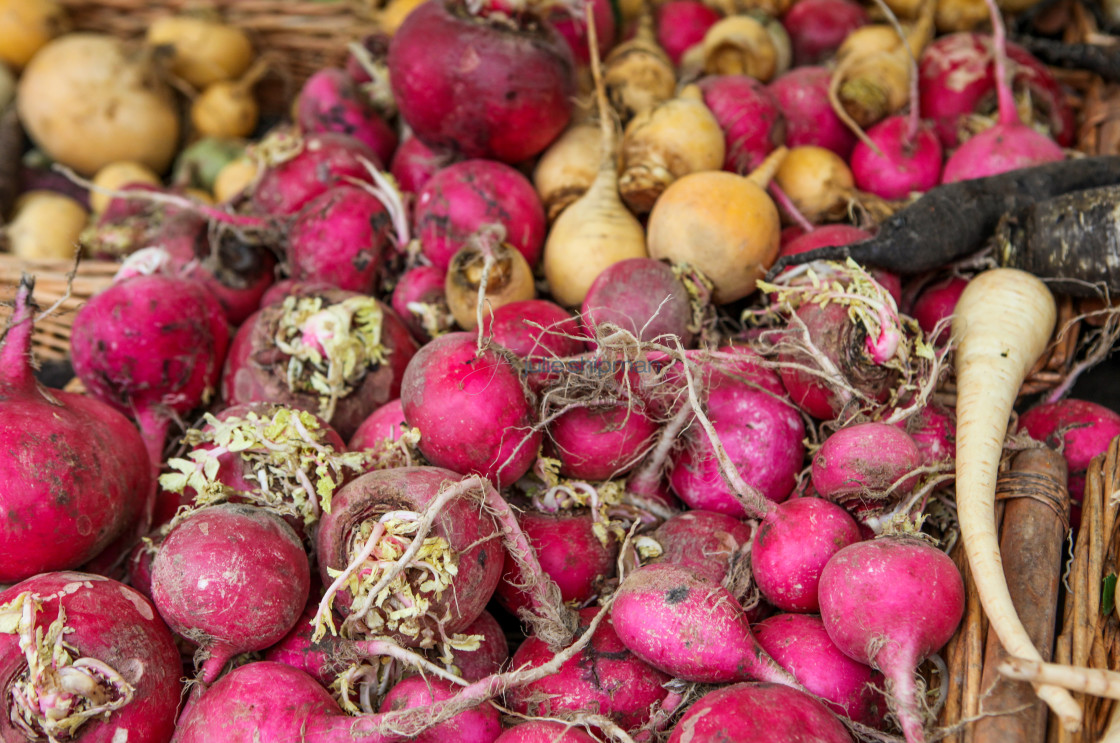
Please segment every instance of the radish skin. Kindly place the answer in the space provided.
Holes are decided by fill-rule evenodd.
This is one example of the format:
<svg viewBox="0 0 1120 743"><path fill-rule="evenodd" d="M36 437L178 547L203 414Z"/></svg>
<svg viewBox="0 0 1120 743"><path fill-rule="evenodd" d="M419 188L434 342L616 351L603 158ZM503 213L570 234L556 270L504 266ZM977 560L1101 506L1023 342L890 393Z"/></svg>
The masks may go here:
<svg viewBox="0 0 1120 743"><path fill-rule="evenodd" d="M1024 378L1044 350L1056 323L1056 303L1043 281L1018 269L996 268L980 274L968 284L957 303L952 335L958 344L956 355L957 379L957 505L961 536L984 611L1008 654L1037 662L1043 660L1019 619L1004 577L995 521L995 486L1008 419ZM1082 709L1068 692L1054 685L1036 685L1036 692L1050 707L1067 730L1076 731L1081 727Z"/></svg>

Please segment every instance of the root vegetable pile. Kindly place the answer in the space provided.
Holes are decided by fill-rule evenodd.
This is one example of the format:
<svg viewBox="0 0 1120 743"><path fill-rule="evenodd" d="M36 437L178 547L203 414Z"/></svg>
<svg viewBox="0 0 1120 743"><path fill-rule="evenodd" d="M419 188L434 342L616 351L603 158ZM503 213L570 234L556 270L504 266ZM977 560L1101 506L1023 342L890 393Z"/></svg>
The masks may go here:
<svg viewBox="0 0 1120 743"><path fill-rule="evenodd" d="M31 274L18 283L0 354L0 740L39 743L220 743L260 741L675 743L782 741L935 741L949 677L942 654L964 616L966 585L948 550L959 541L989 625L1009 654L1005 673L1028 679L1068 731L1084 724L1063 668L1045 664L1017 618L1000 564L994 486L1005 451L1048 446L1066 457L1075 529L1088 466L1120 432L1120 412L1068 395L1076 375L1107 354L1099 346L1041 401L1018 396L1055 331L1056 294L1101 295L1117 288L1120 156L1070 157L1076 117L1057 75L1007 37L995 2L953 9L929 0L755 2L566 0L395 0L378 13L379 29L300 83L246 32L212 14L166 15L139 41L70 32L54 0L1 0L0 99L28 134L21 199L0 221L0 247L20 257L117 262L116 275L71 317L68 351L82 394L49 389L35 380L35 326L62 310L37 306ZM284 112L260 114L256 91L290 86ZM1111 314L1097 339L1116 336Z"/></svg>

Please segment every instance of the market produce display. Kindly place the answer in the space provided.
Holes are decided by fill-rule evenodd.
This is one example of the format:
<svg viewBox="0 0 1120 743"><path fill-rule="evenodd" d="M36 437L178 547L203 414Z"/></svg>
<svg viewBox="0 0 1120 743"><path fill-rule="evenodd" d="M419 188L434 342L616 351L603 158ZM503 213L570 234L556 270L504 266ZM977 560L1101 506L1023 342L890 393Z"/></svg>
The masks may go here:
<svg viewBox="0 0 1120 743"><path fill-rule="evenodd" d="M1120 715L1096 698L1120 699L1116 510L1101 479L1120 482L1120 411L1069 394L1081 374L1107 357L1118 339L1120 148L1088 151L1085 76L1107 86L1111 68L1084 48L1120 31L1114 2L966 0L574 0L566 4L400 0L362 10L375 31L338 37L317 68L297 73L233 7L163 8L132 36L92 26L77 0L0 0L0 279L9 271L0 374L0 742L225 743L264 741L716 743L989 740L987 729L1038 729L1032 741L1095 742ZM43 325L60 319L66 390L37 374ZM1022 679L1017 708L989 713L977 692L983 681ZM1041 512L1052 566L1014 550ZM1052 581L1035 604L1008 566ZM1073 45L1056 38L1054 13L1089 29ZM43 300L59 277L80 299ZM1097 633L1054 638L1074 618Z"/></svg>

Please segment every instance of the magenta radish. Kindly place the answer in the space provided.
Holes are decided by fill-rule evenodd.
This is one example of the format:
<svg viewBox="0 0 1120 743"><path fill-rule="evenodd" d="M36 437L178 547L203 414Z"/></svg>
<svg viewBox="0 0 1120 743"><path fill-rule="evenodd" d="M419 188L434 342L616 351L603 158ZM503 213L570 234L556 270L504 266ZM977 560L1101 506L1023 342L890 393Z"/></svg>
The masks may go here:
<svg viewBox="0 0 1120 743"><path fill-rule="evenodd" d="M838 246L852 244L872 237L871 233L847 224L831 224L818 227L810 232L793 238L782 247L779 257L796 254L829 246ZM868 272L876 281L891 294L896 304L900 301L902 290L901 279L897 274L875 267L869 267Z"/></svg>
<svg viewBox="0 0 1120 743"><path fill-rule="evenodd" d="M524 362L523 373L528 389L539 392L559 377L553 366L563 367L561 359L583 353L585 346L577 319L567 310L548 300L532 299L511 303L497 308L483 319L484 333L496 344L510 351Z"/></svg>
<svg viewBox="0 0 1120 743"><path fill-rule="evenodd" d="M590 63L590 50L587 29L587 20L580 5L570 8L559 6L553 7L546 16L546 21L563 37L569 48L577 65L587 67ZM613 45L616 37L615 17L610 0L589 0L593 10L593 16L596 26L599 58L605 57Z"/></svg>
<svg viewBox="0 0 1120 743"><path fill-rule="evenodd" d="M867 131L867 138L879 148L879 153L862 141L856 143L851 158L851 167L857 188L887 200L905 199L915 192L923 193L941 182L942 148L936 135L929 126L919 125L915 130L913 116L893 116L885 119Z"/></svg>
<svg viewBox="0 0 1120 743"><path fill-rule="evenodd" d="M823 66L806 66L794 68L778 77L767 86L778 107L785 122L785 144L789 147L812 145L826 148L847 159L850 155L857 140L855 136L834 112L829 102L828 93L831 71Z"/></svg>
<svg viewBox="0 0 1120 743"><path fill-rule="evenodd" d="M562 509L552 514L528 509L518 515L518 522L535 551L542 570L557 583L563 602L582 604L595 595L596 588L614 575L619 544L611 535L604 533L602 538L596 533L593 515L585 510ZM522 586L527 582L516 562L507 552L502 579L496 590L496 597L503 607L517 617L520 609L531 607L531 597Z"/></svg>
<svg viewBox="0 0 1120 743"><path fill-rule="evenodd" d="M79 740L89 743L109 743L126 740L166 743L173 735L181 688L182 666L172 635L147 599L132 588L101 576L75 572L45 572L0 592L0 694L6 713L0 716L0 739L7 741Z"/></svg>
<svg viewBox="0 0 1120 743"><path fill-rule="evenodd" d="M812 483L820 496L858 512L882 512L907 496L919 480L919 475L911 473L923 464L923 457L917 445L906 432L895 426L879 422L869 422L845 426L828 437L812 458Z"/></svg>
<svg viewBox="0 0 1120 743"><path fill-rule="evenodd" d="M931 337L938 323L943 323L941 332L933 341L938 344L943 344L949 340L949 326L947 321L952 315L956 305L969 280L961 276L950 276L943 280L925 287L917 297L910 312L924 332Z"/></svg>
<svg viewBox="0 0 1120 743"><path fill-rule="evenodd" d="M348 449L352 451L375 450L382 448L385 441L393 442L399 440L408 427L404 417L402 403L398 398L379 407L364 420L354 433L348 443Z"/></svg>
<svg viewBox="0 0 1120 743"><path fill-rule="evenodd" d="M609 322L633 334L641 340L650 341L663 336L676 336L685 348L693 346L695 335L693 311L688 290L675 270L666 263L648 258L632 258L617 262L606 268L593 282L584 299L581 310L581 318L588 335L595 336L595 327L604 322Z"/></svg>
<svg viewBox="0 0 1120 743"><path fill-rule="evenodd" d="M994 175L1033 165L1064 160L1065 154L1054 141L1020 121L1007 72L1007 59L1004 24L994 0L988 0L994 31L995 81L999 105L999 116L996 124L988 130L976 135L960 146L946 161L942 178L943 184Z"/></svg>
<svg viewBox="0 0 1120 743"><path fill-rule="evenodd" d="M637 403L630 401L612 405L593 405L567 410L550 422L547 429L546 451L560 462L559 473L565 476L583 480L607 480L626 474L651 445L658 426Z"/></svg>
<svg viewBox="0 0 1120 743"><path fill-rule="evenodd" d="M850 32L871 22L864 7L851 0L799 0L782 15L781 22L789 36L792 52L793 66L799 67L827 62L841 45Z"/></svg>
<svg viewBox="0 0 1120 743"><path fill-rule="evenodd" d="M1043 129L1062 147L1073 147L1077 135L1076 116L1064 87L1056 78L1050 68L1024 48L1012 42L1007 42L1007 57L1014 67L1011 73L1011 84L1016 90L1024 89L1032 107L1033 125Z"/></svg>
<svg viewBox="0 0 1120 743"><path fill-rule="evenodd" d="M543 208L530 180L510 166L489 160L473 159L449 165L433 175L417 195L414 211L415 231L423 253L435 267L446 270L455 254L486 225L499 224L505 229L503 241L518 249L532 268L538 263L543 248L547 224Z"/></svg>
<svg viewBox="0 0 1120 743"><path fill-rule="evenodd" d="M274 283L276 259L266 247L241 240L232 230L218 234L216 250L208 240L194 241L189 251L181 244L177 251L164 241L152 243L168 248L170 255L169 268L171 272L199 282L209 288L224 310L230 325L238 326L258 309L265 293Z"/></svg>
<svg viewBox="0 0 1120 743"><path fill-rule="evenodd" d="M399 396L402 376L417 347L406 327L390 308L370 297L337 289L288 296L281 304L266 306L244 322L234 338L222 377L221 394L227 405L260 401L272 401L314 413L328 422L345 440L352 435L360 423L382 404Z"/></svg>
<svg viewBox="0 0 1120 743"><path fill-rule="evenodd" d="M525 474L535 459L541 439L541 432L534 430L535 412L523 390L517 370L505 357L492 350L478 351L476 336L469 333L449 333L425 344L412 359L403 376L400 395L406 420L420 430L419 449L431 463L464 474L478 472L500 486L511 484Z"/></svg>
<svg viewBox="0 0 1120 743"><path fill-rule="evenodd" d="M445 289L447 270L428 265L419 265L406 270L399 278L390 299L391 307L405 323L414 337L421 342L425 342L454 328L455 322L448 306Z"/></svg>
<svg viewBox="0 0 1120 743"><path fill-rule="evenodd" d="M733 173L745 174L757 168L769 153L784 140L786 123L775 97L765 85L754 78L743 75L719 75L703 77L699 82L704 101L725 133L726 155L724 169Z"/></svg>
<svg viewBox="0 0 1120 743"><path fill-rule="evenodd" d="M512 20L503 14L501 21L470 14L463 5L439 0L426 2L408 15L391 40L387 61L393 90L401 115L417 137L431 147L456 151L469 158L486 158L515 164L542 152L567 126L571 113L571 100L575 93L574 61L565 42L548 24L524 22L520 13Z"/></svg>
<svg viewBox="0 0 1120 743"><path fill-rule="evenodd" d="M332 611L344 616L351 638L363 634L388 637L408 646L421 646L461 632L480 615L498 582L503 562L498 526L480 507L482 481L475 477L461 483L457 474L437 467L404 467L370 472L348 483L334 496L331 511L320 520L317 551L321 578L331 588L321 603L316 621L320 633L335 626ZM412 556L399 572L391 568L407 551L428 507L438 508L430 529ZM388 592L370 592L381 582L387 582Z"/></svg>
<svg viewBox="0 0 1120 743"><path fill-rule="evenodd" d="M750 560L755 581L764 598L778 609L791 612L810 613L819 611L818 588L821 572L831 557L841 549L862 539L860 530L855 520L841 507L820 498L794 498L767 516L756 531L751 548Z"/></svg>
<svg viewBox="0 0 1120 743"><path fill-rule="evenodd" d="M98 554L135 521L151 488L152 466L143 440L132 423L120 412L94 397L44 389L36 380L31 365L35 305L32 300L33 280L25 275L17 290L15 310L0 347L0 439L7 454L0 462L0 511L6 515L0 523L0 583L17 582L48 571L75 568Z"/></svg>
<svg viewBox="0 0 1120 743"><path fill-rule="evenodd" d="M581 729L561 722L548 720L531 720L518 724L502 733L494 743L593 743L597 740Z"/></svg>
<svg viewBox="0 0 1120 743"><path fill-rule="evenodd" d="M657 5L656 12L657 42L669 57L673 64L679 66L684 55L689 49L702 42L709 28L721 19L721 14L698 0L669 0Z"/></svg>
<svg viewBox="0 0 1120 743"><path fill-rule="evenodd" d="M500 714L492 704L485 703L460 712L454 719L431 726L418 736L410 739L420 743L445 743L452 740L462 743L492 743L502 731ZM379 710L383 713L418 708L430 708L434 703L450 699L459 688L444 679L412 676L399 681L386 695Z"/></svg>
<svg viewBox="0 0 1120 743"><path fill-rule="evenodd" d="M829 637L819 616L800 614L780 614L768 618L751 627L760 646L793 675L810 692L821 698L833 711L859 723L878 729L882 727L886 711L886 701L879 690L883 685L882 675L864 664L854 661L839 650Z"/></svg>
<svg viewBox="0 0 1120 743"><path fill-rule="evenodd" d="M396 132L387 124L364 96L358 85L342 68L325 67L315 72L304 83L294 103L294 118L301 131L307 134L334 132L345 134L361 142L373 151L381 163L389 163L397 147L398 139Z"/></svg>
<svg viewBox="0 0 1120 743"><path fill-rule="evenodd" d="M176 524L161 545L152 566L152 598L160 613L176 633L198 643L205 653L201 668L201 681L212 684L228 661L241 652L265 649L284 637L293 628L309 596L310 572L307 556L296 533L280 518L264 510L241 504L222 504L195 511Z"/></svg>
<svg viewBox="0 0 1120 743"><path fill-rule="evenodd" d="M484 610L475 620L462 631L465 636L482 636L477 650L454 650L454 664L463 679L473 682L499 672L509 661L510 651L504 630L492 614Z"/></svg>
<svg viewBox="0 0 1120 743"><path fill-rule="evenodd" d="M229 329L221 306L203 286L193 281L157 275L133 277L113 284L87 301L74 318L71 340L71 356L75 372L91 395L136 419L145 442L154 474L158 474L163 449L172 417L187 414L215 391L229 344ZM152 518L154 490L146 499L139 529L145 534Z"/></svg>
<svg viewBox="0 0 1120 743"><path fill-rule="evenodd" d="M919 63L919 84L921 116L932 123L944 148L954 148L959 142L960 130L965 118L976 110L980 102L994 88L995 78L992 66L991 44L989 39L978 33L953 33L935 39L923 50Z"/></svg>
<svg viewBox="0 0 1120 743"><path fill-rule="evenodd" d="M305 136L284 132L276 132L266 137L257 147L266 165L255 185L250 196L252 205L259 213L277 216L295 215L307 202L331 188L346 182L350 178L368 182L370 178L366 163L370 163L379 168L382 162L368 146L346 134L330 132L311 134Z"/></svg>
<svg viewBox="0 0 1120 743"><path fill-rule="evenodd" d="M390 172L402 192L418 194L434 174L454 161L453 155L431 149L419 139L414 136L407 136L396 150L390 165Z"/></svg>
<svg viewBox="0 0 1120 743"><path fill-rule="evenodd" d="M760 648L752 635L747 617L739 603L726 589L682 566L668 562L643 566L628 574L618 588L612 608L612 624L620 640L638 658L675 678L704 683L724 683L754 679L796 686L794 679Z"/></svg>
<svg viewBox="0 0 1120 743"><path fill-rule="evenodd" d="M637 728L649 719L651 707L663 700L668 692L662 687L672 677L648 665L629 651L608 619L600 625L583 651L563 664L557 673L507 691L506 701L514 711L535 716L547 716L563 712L593 712L609 718L625 730ZM515 652L511 661L513 668L541 666L553 658L554 654L542 640L530 636ZM600 609L592 607L580 611L580 629L585 632L591 619Z"/></svg>
<svg viewBox="0 0 1120 743"><path fill-rule="evenodd" d="M668 743L721 743L732 729L737 743L768 743L779 740L819 743L851 743L852 739L842 723L819 701L801 691L769 683L740 683L710 692L693 703L674 728Z"/></svg>
<svg viewBox="0 0 1120 743"><path fill-rule="evenodd" d="M915 672L919 664L947 644L963 617L964 587L960 573L950 557L919 537L891 536L853 544L838 552L823 570L820 585L821 616L830 639L849 657L883 672L888 682L887 703L899 721L908 743L924 741L924 726L916 698Z"/></svg>
<svg viewBox="0 0 1120 743"><path fill-rule="evenodd" d="M295 217L288 228L286 254L291 278L297 281L327 283L344 290L371 295L377 285L392 226L390 215L378 198L363 188L350 185L339 185L310 200Z"/></svg>
<svg viewBox="0 0 1120 743"><path fill-rule="evenodd" d="M289 296L307 296L336 288L329 284L321 282L302 282L291 279L283 279L270 286L261 299L259 308L281 304Z"/></svg>
<svg viewBox="0 0 1120 743"><path fill-rule="evenodd" d="M955 415L952 410L936 404L927 404L906 419L895 424L907 432L917 446L922 458L922 465L929 467L951 463L956 459L956 438Z"/></svg>
<svg viewBox="0 0 1120 743"><path fill-rule="evenodd" d="M346 642L330 634L325 635L317 640L313 637L314 633L313 621L315 616L316 606L314 602L309 602L289 633L267 649L264 654L263 660L280 663L302 671L308 674L324 687L329 687L336 677L342 654L339 649Z"/></svg>
<svg viewBox="0 0 1120 743"><path fill-rule="evenodd" d="M698 575L717 584L723 584L731 571L744 562L754 536L755 527L748 523L724 514L701 510L692 510L672 516L664 522L649 536L660 545L662 552L654 561L677 564L694 571Z"/></svg>

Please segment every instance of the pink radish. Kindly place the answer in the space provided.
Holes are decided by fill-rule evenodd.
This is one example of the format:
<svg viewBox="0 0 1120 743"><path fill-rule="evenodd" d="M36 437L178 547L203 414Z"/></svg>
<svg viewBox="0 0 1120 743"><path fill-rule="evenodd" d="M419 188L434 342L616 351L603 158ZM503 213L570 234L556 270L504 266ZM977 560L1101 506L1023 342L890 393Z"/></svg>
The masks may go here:
<svg viewBox="0 0 1120 743"><path fill-rule="evenodd" d="M0 584L20 581L40 573L75 568L97 555L134 522L151 488L152 467L143 440L132 423L117 410L91 396L47 390L36 381L32 367L32 342L35 306L32 299L33 279L24 275L17 290L15 310L0 347L0 438L7 453L0 465L0 510L5 516L0 523Z"/></svg>
<svg viewBox="0 0 1120 743"><path fill-rule="evenodd" d="M454 654L454 662L462 678L468 681L477 681L498 672L509 663L510 651L504 629L492 615L484 610L475 620L463 630L463 634L469 636L481 636L478 650L456 650Z"/></svg>
<svg viewBox="0 0 1120 743"><path fill-rule="evenodd" d="M434 174L454 161L453 155L431 149L419 139L414 136L407 136L397 149L390 165L390 171L400 189L407 193L419 193Z"/></svg>
<svg viewBox="0 0 1120 743"><path fill-rule="evenodd" d="M484 331L494 343L510 351L524 362L522 374L529 389L538 392L559 378L552 366L563 366L559 359L584 353L585 347L578 322L572 314L552 301L534 299L511 303L497 308L483 320Z"/></svg>
<svg viewBox="0 0 1120 743"><path fill-rule="evenodd" d="M670 0L657 5L656 12L657 42L669 57L673 64L679 66L684 55L689 49L702 42L709 28L719 21L722 16L716 11L698 0Z"/></svg>
<svg viewBox="0 0 1120 743"><path fill-rule="evenodd" d="M819 64L827 61L838 49L850 32L871 22L864 7L851 0L798 0L781 18L781 23L789 34L794 67Z"/></svg>
<svg viewBox="0 0 1120 743"><path fill-rule="evenodd" d="M558 721L542 720L531 720L518 724L502 733L494 743L594 743L597 739L593 738L578 727L574 727Z"/></svg>
<svg viewBox="0 0 1120 743"><path fill-rule="evenodd" d="M676 336L684 347L690 347L694 344L693 311L688 290L676 271L666 263L648 258L633 258L620 261L606 268L593 282L582 304L581 317L588 334L594 336L596 326L604 322L610 322L646 341L650 341L661 336Z"/></svg>
<svg viewBox="0 0 1120 743"><path fill-rule="evenodd" d="M767 683L741 683L715 690L697 699L674 728L668 743L720 743L726 739L727 731L734 731L736 743L769 743L773 741L803 741L815 743L851 743L852 739L840 721L822 704L808 695L794 689Z"/></svg>
<svg viewBox="0 0 1120 743"><path fill-rule="evenodd" d="M629 470L651 444L658 427L638 404L623 404L577 407L563 413L549 423L546 447L550 454L560 461L560 474L583 480L607 480L620 476Z"/></svg>
<svg viewBox="0 0 1120 743"><path fill-rule="evenodd" d="M951 276L943 280L925 287L915 300L910 313L927 335L932 334L939 322L943 322L952 317L956 304L968 283L968 279L960 276ZM945 323L941 332L933 341L939 344L943 344L949 340L949 327Z"/></svg>
<svg viewBox="0 0 1120 743"><path fill-rule="evenodd" d="M417 195L414 212L415 230L423 253L435 267L446 270L455 254L478 232L486 225L497 224L504 228L504 241L517 249L532 268L539 261L546 233L546 220L543 207L530 181L515 169L502 163L489 160L473 159L449 165L435 173Z"/></svg>
<svg viewBox="0 0 1120 743"><path fill-rule="evenodd" d="M999 117L995 126L973 137L958 148L945 164L942 182L948 183L994 175L1033 165L1064 160L1065 154L1053 140L1020 121L1006 70L1007 62L1004 25L995 0L988 0L994 31L996 86L999 103Z"/></svg>
<svg viewBox="0 0 1120 743"><path fill-rule="evenodd" d="M445 292L446 270L429 265L418 265L405 271L399 278L391 296L391 306L418 341L425 342L452 329L455 324L449 308Z"/></svg>
<svg viewBox="0 0 1120 743"><path fill-rule="evenodd" d="M547 24L534 23L531 14L504 16L500 21L468 12L464 6L441 0L430 0L411 12L392 37L387 60L393 92L401 114L416 136L431 147L450 149L470 158L486 158L508 163L518 163L542 152L567 126L575 88L574 65L570 50L559 35Z"/></svg>
<svg viewBox="0 0 1120 743"><path fill-rule="evenodd" d="M699 83L706 104L716 118L725 134L727 152L724 169L733 173L745 174L757 168L771 151L784 140L785 121L774 94L761 82L745 75L720 75L703 77Z"/></svg>
<svg viewBox="0 0 1120 743"><path fill-rule="evenodd" d="M88 743L109 743L126 740L166 743L173 735L181 688L181 662L172 635L147 599L134 589L101 576L76 572L45 572L0 592L0 693L6 713L0 716L0 739L7 741L79 740Z"/></svg>
<svg viewBox="0 0 1120 743"><path fill-rule="evenodd" d="M851 658L881 671L888 680L888 704L899 721L908 743L925 741L924 726L916 697L915 671L922 661L939 650L949 641L963 617L964 587L960 573L949 557L923 539L904 536L891 536L857 543L840 550L825 567L820 582L821 616L829 636L839 649Z"/></svg>
<svg viewBox="0 0 1120 743"><path fill-rule="evenodd" d="M922 458L923 465L928 467L952 462L956 455L956 437L955 416L952 410L936 404L929 404L896 425L906 431L917 446Z"/></svg>
<svg viewBox="0 0 1120 743"><path fill-rule="evenodd" d="M390 243L391 217L379 199L364 189L350 185L339 185L310 200L288 226L286 252L291 278L297 281L327 283L344 290L372 294L377 285L387 247Z"/></svg>
<svg viewBox="0 0 1120 743"><path fill-rule="evenodd" d="M540 432L533 429L535 413L524 392L517 371L507 359L492 350L479 351L473 333L450 333L431 341L422 347L409 364L402 379L401 396L406 421L420 430L419 449L431 463L463 474L480 473L500 486L511 484L525 474L536 457L541 438Z"/></svg>
<svg viewBox="0 0 1120 743"><path fill-rule="evenodd" d="M492 743L501 733L501 716L492 704L482 704L459 713L454 719L428 727L422 734L411 739L419 743L445 743L452 740L462 743ZM452 698L458 688L444 679L412 676L399 681L385 696L380 709L382 713L410 709L431 707L434 703Z"/></svg>
<svg viewBox="0 0 1120 743"><path fill-rule="evenodd" d="M198 642L205 652L200 679L206 684L216 680L226 663L238 653L264 649L283 638L293 627L306 603L311 583L307 556L296 533L279 517L253 506L223 504L196 511L177 524L161 545L152 567L152 598L163 617L178 634Z"/></svg>
<svg viewBox="0 0 1120 743"><path fill-rule="evenodd" d="M826 148L847 159L850 155L856 142L856 137L834 112L829 102L828 93L831 71L824 66L799 66L781 75L768 84L768 88L778 106L785 123L785 144L789 147L812 145Z"/></svg>
<svg viewBox="0 0 1120 743"><path fill-rule="evenodd" d="M856 662L840 651L829 637L821 619L816 616L801 614L780 614L768 618L751 627L759 644L781 665L788 670L812 693L819 697L838 714L842 714L856 722L878 729L882 727L886 711L885 699L879 690L883 685L882 675L863 663Z"/></svg>
<svg viewBox="0 0 1120 743"><path fill-rule="evenodd" d="M546 16L546 20L564 39L572 53L575 63L586 68L590 63L590 51L587 30L587 20L579 6L568 8L560 6L551 9ZM593 15L596 26L598 45L598 53L601 58L605 57L613 45L616 37L615 17L610 0L588 0L593 10Z"/></svg>
<svg viewBox="0 0 1120 743"><path fill-rule="evenodd" d="M261 214L283 216L295 214L309 201L332 187L345 183L347 178L370 181L367 163L380 168L381 162L374 151L363 143L345 134L330 132L311 134L303 136L285 132L275 132L264 139L258 146L267 166L262 172L250 196L252 206Z"/></svg>
<svg viewBox="0 0 1120 743"><path fill-rule="evenodd" d="M691 510L672 517L660 525L650 536L660 545L662 552L656 561L678 564L717 584L723 584L729 573L745 560L754 537L755 527L745 522L727 515L703 510Z"/></svg>
<svg viewBox="0 0 1120 743"><path fill-rule="evenodd" d="M867 138L879 148L879 153L862 141L856 143L851 159L851 167L857 188L888 200L904 199L916 192L922 193L937 185L941 181L942 158L941 144L931 128L916 123L916 115L888 117L867 131Z"/></svg>
<svg viewBox="0 0 1120 743"><path fill-rule="evenodd" d="M868 422L845 426L828 437L813 457L812 474L814 488L822 497L856 511L883 510L908 495L920 477L912 472L923 464L923 457L917 445L907 433L898 427L880 422Z"/></svg>
<svg viewBox="0 0 1120 743"><path fill-rule="evenodd" d="M365 419L354 433L348 443L348 448L352 451L361 451L365 449L377 450L386 441L397 441L408 427L405 421L401 400L397 399L385 404L378 408Z"/></svg>
<svg viewBox="0 0 1120 743"><path fill-rule="evenodd" d="M363 143L375 153L380 163L389 163L398 144L397 134L382 118L370 103L364 98L360 89L353 79L341 68L325 67L312 74L304 83L294 103L294 117L297 124L305 134L336 132L348 135Z"/></svg>

